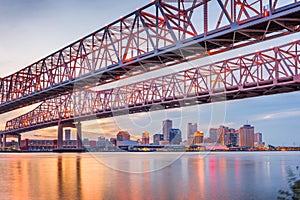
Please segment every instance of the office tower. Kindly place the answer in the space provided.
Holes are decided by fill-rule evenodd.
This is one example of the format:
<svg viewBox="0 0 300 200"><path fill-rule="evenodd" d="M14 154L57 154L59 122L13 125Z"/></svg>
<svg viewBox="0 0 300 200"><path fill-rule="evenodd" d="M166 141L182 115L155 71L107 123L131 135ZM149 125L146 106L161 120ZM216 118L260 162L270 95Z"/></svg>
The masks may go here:
<svg viewBox="0 0 300 200"><path fill-rule="evenodd" d="M254 134L254 145L257 146L261 146L259 145L263 144L262 139L262 133L258 133L260 132Z"/></svg>
<svg viewBox="0 0 300 200"><path fill-rule="evenodd" d="M187 131L188 143L189 145L193 143L194 135L197 130L197 123L188 123L187 127Z"/></svg>
<svg viewBox="0 0 300 200"><path fill-rule="evenodd" d="M119 131L117 135L117 141L123 141L130 140L130 134L126 131Z"/></svg>
<svg viewBox="0 0 300 200"><path fill-rule="evenodd" d="M69 129L65 129L65 140L71 140L71 130Z"/></svg>
<svg viewBox="0 0 300 200"><path fill-rule="evenodd" d="M154 134L153 137L153 144L158 145L160 144L160 141L163 141L163 134Z"/></svg>
<svg viewBox="0 0 300 200"><path fill-rule="evenodd" d="M245 125L242 127L240 127L239 134L239 146L244 147L242 146L253 147L254 145L254 127L250 125Z"/></svg>
<svg viewBox="0 0 300 200"><path fill-rule="evenodd" d="M179 129L174 129L176 128L170 130L169 139L169 143L172 144L180 144L182 141L181 130Z"/></svg>
<svg viewBox="0 0 300 200"><path fill-rule="evenodd" d="M194 137L193 144L196 145L201 145L203 143L204 137L204 132L200 131L196 131L194 135Z"/></svg>
<svg viewBox="0 0 300 200"><path fill-rule="evenodd" d="M172 128L172 120L168 120L168 119L164 121L163 122L163 130L162 130L164 138L164 141L168 142L169 141L169 137L170 131Z"/></svg>
<svg viewBox="0 0 300 200"><path fill-rule="evenodd" d="M214 128L210 128L209 131L209 136L212 141L213 142L217 142L218 136L218 129Z"/></svg>
<svg viewBox="0 0 300 200"><path fill-rule="evenodd" d="M142 144L149 144L150 139L149 138L149 133L147 132L143 132L142 137Z"/></svg>
<svg viewBox="0 0 300 200"><path fill-rule="evenodd" d="M220 145L225 145L225 135L228 139L229 128L224 126L220 126L217 131L217 143L222 144Z"/></svg>
<svg viewBox="0 0 300 200"><path fill-rule="evenodd" d="M229 129L229 134L228 134L225 136L229 138L228 139L226 143L225 144L225 145L230 146L237 146L238 144L238 130L232 129L233 128Z"/></svg>

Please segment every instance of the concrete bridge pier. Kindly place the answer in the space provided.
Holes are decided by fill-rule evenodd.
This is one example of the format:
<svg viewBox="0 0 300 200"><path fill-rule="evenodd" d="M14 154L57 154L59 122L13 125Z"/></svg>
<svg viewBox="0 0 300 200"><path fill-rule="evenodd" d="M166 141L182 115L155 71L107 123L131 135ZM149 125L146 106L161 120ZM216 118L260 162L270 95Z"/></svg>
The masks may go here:
<svg viewBox="0 0 300 200"><path fill-rule="evenodd" d="M63 126L64 125L60 124L58 126L58 135L57 139L58 137L57 142L57 149L63 149Z"/></svg>
<svg viewBox="0 0 300 200"><path fill-rule="evenodd" d="M6 134L3 134L2 137L2 149L5 150L6 146L6 137L7 139Z"/></svg>
<svg viewBox="0 0 300 200"><path fill-rule="evenodd" d="M0 134L0 147L2 150L3 144L3 134Z"/></svg>
<svg viewBox="0 0 300 200"><path fill-rule="evenodd" d="M67 122L69 123L60 123L58 124L57 147L58 150L62 150L63 148L63 129L66 127L76 128L77 129L77 133L76 140L77 138L76 149L82 150L81 149L83 148L82 143L82 126L80 122L76 123L78 124L74 124L71 122Z"/></svg>
<svg viewBox="0 0 300 200"><path fill-rule="evenodd" d="M18 137L18 147L17 147L20 151L21 143L21 134L18 134L17 139Z"/></svg>
<svg viewBox="0 0 300 200"><path fill-rule="evenodd" d="M77 149L82 149L82 127L81 122L79 122L76 124L77 134Z"/></svg>

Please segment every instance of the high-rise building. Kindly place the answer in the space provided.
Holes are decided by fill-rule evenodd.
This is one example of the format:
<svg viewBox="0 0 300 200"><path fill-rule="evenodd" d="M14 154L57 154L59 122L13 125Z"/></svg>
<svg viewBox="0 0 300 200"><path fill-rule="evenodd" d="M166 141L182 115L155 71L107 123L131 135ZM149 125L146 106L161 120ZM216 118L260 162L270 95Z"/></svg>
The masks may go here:
<svg viewBox="0 0 300 200"><path fill-rule="evenodd" d="M119 131L117 135L117 141L123 141L130 140L130 134L126 131Z"/></svg>
<svg viewBox="0 0 300 200"><path fill-rule="evenodd" d="M257 146L261 146L259 145L263 144L262 137L262 133L258 133L260 132L254 134L254 145Z"/></svg>
<svg viewBox="0 0 300 200"><path fill-rule="evenodd" d="M71 130L69 129L65 129L65 140L71 140Z"/></svg>
<svg viewBox="0 0 300 200"><path fill-rule="evenodd" d="M229 128L224 126L220 126L217 131L217 143L222 144L220 145L225 145L225 142L228 143L229 133ZM226 142L225 139L225 135L226 137Z"/></svg>
<svg viewBox="0 0 300 200"><path fill-rule="evenodd" d="M201 131L197 131L194 133L194 137L193 144L196 145L201 145L203 143L204 137L204 133Z"/></svg>
<svg viewBox="0 0 300 200"><path fill-rule="evenodd" d="M153 137L153 144L158 145L160 144L160 141L163 141L163 134L154 134Z"/></svg>
<svg viewBox="0 0 300 200"><path fill-rule="evenodd" d="M173 128L170 130L169 139L169 143L172 144L180 144L182 141L181 131L182 130Z"/></svg>
<svg viewBox="0 0 300 200"><path fill-rule="evenodd" d="M209 136L212 141L213 142L217 142L218 136L218 129L214 128L210 128L209 131Z"/></svg>
<svg viewBox="0 0 300 200"><path fill-rule="evenodd" d="M229 129L229 134L227 134L228 136L228 140L226 144L228 146L237 146L238 144L238 130L232 129L233 128Z"/></svg>
<svg viewBox="0 0 300 200"><path fill-rule="evenodd" d="M169 140L170 142L170 131L172 128L172 120L166 119L168 120L164 120L163 123L163 130L162 130L164 138L164 141L168 142Z"/></svg>
<svg viewBox="0 0 300 200"><path fill-rule="evenodd" d="M239 146L244 147L242 146L253 147L254 145L254 127L250 125L245 125L242 127L240 127L239 134Z"/></svg>
<svg viewBox="0 0 300 200"><path fill-rule="evenodd" d="M193 143L194 135L194 134L197 130L197 123L188 123L187 128L187 134L188 140L188 144L192 144Z"/></svg>
<svg viewBox="0 0 300 200"><path fill-rule="evenodd" d="M149 138L149 133L147 132L143 132L142 137L142 144L149 144L150 139Z"/></svg>
<svg viewBox="0 0 300 200"><path fill-rule="evenodd" d="M237 132L236 134L235 129L231 128L227 128L227 126L224 132L224 144L227 146L236 146L237 144Z"/></svg>

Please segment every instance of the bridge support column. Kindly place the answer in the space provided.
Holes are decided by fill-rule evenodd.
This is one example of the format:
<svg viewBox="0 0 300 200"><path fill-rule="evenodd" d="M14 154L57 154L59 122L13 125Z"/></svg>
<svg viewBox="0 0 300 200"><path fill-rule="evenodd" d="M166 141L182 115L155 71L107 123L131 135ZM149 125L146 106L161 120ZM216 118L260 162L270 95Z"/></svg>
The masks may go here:
<svg viewBox="0 0 300 200"><path fill-rule="evenodd" d="M63 147L63 126L64 125L60 124L58 126L58 136L57 145L57 149L62 149Z"/></svg>
<svg viewBox="0 0 300 200"><path fill-rule="evenodd" d="M21 145L21 135L22 134L18 135L18 149L20 149Z"/></svg>
<svg viewBox="0 0 300 200"><path fill-rule="evenodd" d="M79 121L76 125L77 133L77 149L82 149L82 126L80 122Z"/></svg>
<svg viewBox="0 0 300 200"><path fill-rule="evenodd" d="M0 147L2 150L3 144L3 134L0 134Z"/></svg>
<svg viewBox="0 0 300 200"><path fill-rule="evenodd" d="M6 134L4 134L3 137L2 148L5 149L6 147Z"/></svg>

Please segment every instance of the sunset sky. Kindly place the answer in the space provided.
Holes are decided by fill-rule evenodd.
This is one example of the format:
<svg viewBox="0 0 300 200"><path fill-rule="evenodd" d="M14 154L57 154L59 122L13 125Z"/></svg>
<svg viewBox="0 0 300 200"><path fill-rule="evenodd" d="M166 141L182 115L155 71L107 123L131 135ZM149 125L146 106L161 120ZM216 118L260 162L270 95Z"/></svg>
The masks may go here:
<svg viewBox="0 0 300 200"><path fill-rule="evenodd" d="M0 77L4 77L21 69L88 34L119 18L150 2L145 0L117 0L111 1L87 0L0 0L0 7ZM247 122L254 126L256 132L262 132L264 141L268 144L277 145L300 145L300 92L291 93L231 101L162 111L143 113L120 117L84 122L83 127L84 137L96 138L99 136L114 137L119 130L126 130L133 135L140 137L143 131L148 131L151 136L156 133L161 133L162 121L166 119L172 119L174 128L180 128L183 132L183 138L186 139L186 126L188 122L198 122L200 130L203 130L207 135L209 127L217 127L223 124L237 129ZM289 42L295 39L299 39L300 34L294 34L283 39L279 39L226 53L213 58L206 58L208 61L230 57L240 54L247 54L256 50ZM38 138L56 138L56 127L46 129L23 134L23 137ZM0 115L0 129L4 129L5 121L32 110L36 105L27 108ZM188 63L175 70L194 66L194 63ZM175 68L165 69L164 73L173 72ZM150 75L144 75L145 79ZM203 60L198 62L207 62Z"/></svg>

